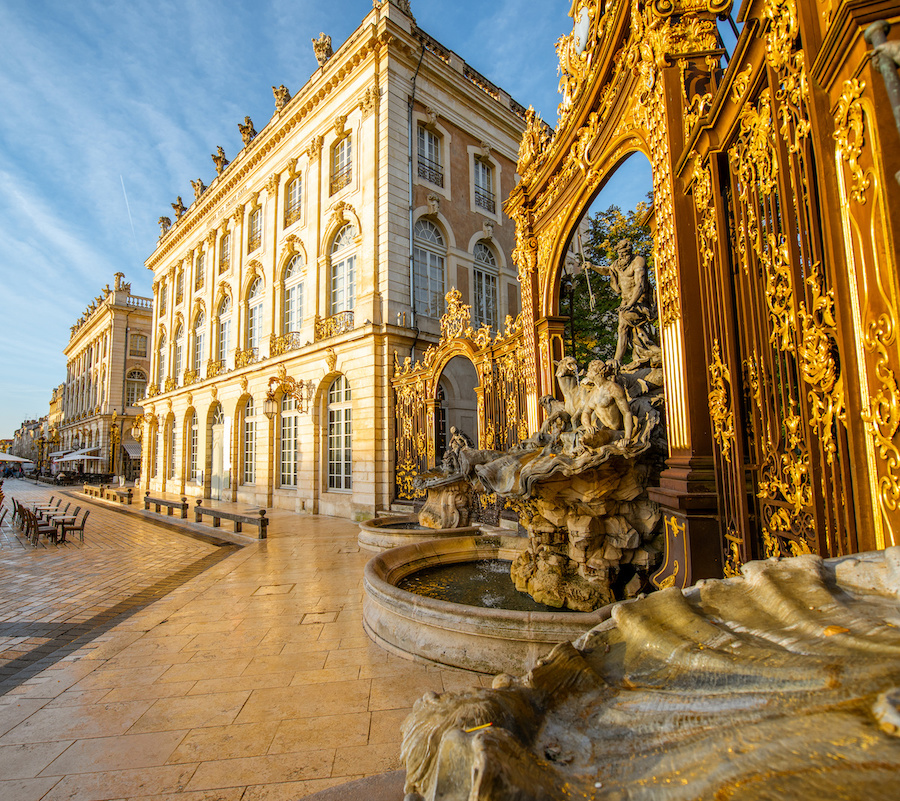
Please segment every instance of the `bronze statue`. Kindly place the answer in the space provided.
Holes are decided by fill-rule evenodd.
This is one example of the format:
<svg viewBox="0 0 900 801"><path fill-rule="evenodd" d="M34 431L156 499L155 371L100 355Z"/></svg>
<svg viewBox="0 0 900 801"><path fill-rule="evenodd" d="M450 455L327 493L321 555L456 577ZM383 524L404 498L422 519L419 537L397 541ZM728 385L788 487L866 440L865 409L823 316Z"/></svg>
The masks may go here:
<svg viewBox="0 0 900 801"><path fill-rule="evenodd" d="M634 254L631 240L623 239L616 245L617 259L609 265L595 265L585 261L586 266L598 273L609 276L613 291L621 297L618 313L618 339L614 360L617 366L621 366L626 350L631 347L633 363L642 364L650 359L659 348L652 335L652 327L655 316L653 298L648 276L646 261L642 256Z"/></svg>

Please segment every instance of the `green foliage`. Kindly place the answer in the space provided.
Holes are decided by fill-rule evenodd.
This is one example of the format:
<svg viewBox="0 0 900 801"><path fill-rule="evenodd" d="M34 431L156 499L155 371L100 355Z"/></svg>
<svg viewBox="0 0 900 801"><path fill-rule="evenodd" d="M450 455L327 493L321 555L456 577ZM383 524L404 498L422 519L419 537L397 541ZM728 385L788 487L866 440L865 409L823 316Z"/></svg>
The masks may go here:
<svg viewBox="0 0 900 801"><path fill-rule="evenodd" d="M581 270L577 261L570 266L577 274L570 278L563 274L559 314L571 318L566 327L566 353L574 356L579 365L584 366L594 359L612 359L616 351L619 297L610 287L610 278L588 270ZM624 214L618 206L612 205L588 218L589 226L587 236L582 243L584 258L595 265L610 265L616 258L615 247L621 239L628 239L633 243L634 253L646 259L651 282L655 284L655 274L653 268L653 244L650 226L645 222L650 204L639 203L637 208ZM579 250L577 240L571 244L576 254ZM572 291L567 285L571 281Z"/></svg>

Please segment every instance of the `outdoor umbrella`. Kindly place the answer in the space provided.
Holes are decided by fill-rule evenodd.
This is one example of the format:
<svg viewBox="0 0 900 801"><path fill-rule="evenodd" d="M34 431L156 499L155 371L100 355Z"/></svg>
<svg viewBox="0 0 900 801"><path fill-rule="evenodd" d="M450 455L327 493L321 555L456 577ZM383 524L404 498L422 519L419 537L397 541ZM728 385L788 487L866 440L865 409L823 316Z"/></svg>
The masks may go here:
<svg viewBox="0 0 900 801"><path fill-rule="evenodd" d="M0 452L0 462L32 463L34 460L27 459L10 454Z"/></svg>

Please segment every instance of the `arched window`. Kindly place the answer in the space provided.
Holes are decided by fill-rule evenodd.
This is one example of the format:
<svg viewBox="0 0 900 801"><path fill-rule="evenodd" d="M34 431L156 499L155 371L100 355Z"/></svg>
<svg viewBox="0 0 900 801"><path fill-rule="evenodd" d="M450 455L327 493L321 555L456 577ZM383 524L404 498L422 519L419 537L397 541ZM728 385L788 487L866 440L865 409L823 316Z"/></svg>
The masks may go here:
<svg viewBox="0 0 900 801"><path fill-rule="evenodd" d="M352 176L352 141L349 135L334 144L332 148L332 163L330 187L330 194L334 194L350 183Z"/></svg>
<svg viewBox="0 0 900 801"><path fill-rule="evenodd" d="M304 293L303 276L303 261L301 255L295 255L291 260L285 272L284 279L284 290L283 307L284 311L283 326L283 334L300 331L302 325Z"/></svg>
<svg viewBox="0 0 900 801"><path fill-rule="evenodd" d="M159 473L160 439L160 430L159 425L154 425L153 430L153 440L151 458L151 474L155 479Z"/></svg>
<svg viewBox="0 0 900 801"><path fill-rule="evenodd" d="M298 428L298 416L295 399L287 393L282 397L280 423L280 487L292 487L297 485L297 462L296 455Z"/></svg>
<svg viewBox="0 0 900 801"><path fill-rule="evenodd" d="M179 382L184 368L184 331L183 326L180 322L175 330L174 349L174 361L173 365L175 382Z"/></svg>
<svg viewBox="0 0 900 801"><path fill-rule="evenodd" d="M126 402L128 406L135 406L139 405L141 400L145 397L147 380L145 375L141 370L135 369L127 373L126 382Z"/></svg>
<svg viewBox="0 0 900 801"><path fill-rule="evenodd" d="M158 368L157 380L160 390L164 389L165 380L167 376L166 351L166 337L164 331L160 336L158 348L158 360L157 364Z"/></svg>
<svg viewBox="0 0 900 801"><path fill-rule="evenodd" d="M337 234L333 243L331 257L330 304L330 314L334 315L340 312L352 310L355 304L355 280L356 246L357 228L351 224L347 224Z"/></svg>
<svg viewBox="0 0 900 801"><path fill-rule="evenodd" d="M253 401L250 397L244 407L243 416L243 484L255 484L256 431L255 414Z"/></svg>
<svg viewBox="0 0 900 801"><path fill-rule="evenodd" d="M197 375L198 379L202 377L202 372L204 353L204 336L205 316L201 310L196 316L193 329L193 340L192 369Z"/></svg>
<svg viewBox="0 0 900 801"><path fill-rule="evenodd" d="M216 346L216 360L221 363L223 369L227 367L230 344L231 316L231 301L229 297L225 296L220 303L218 311L218 334Z"/></svg>
<svg viewBox="0 0 900 801"><path fill-rule="evenodd" d="M349 384L344 376L338 376L331 385L328 394L327 416L328 424L327 442L328 450L328 489L350 490L352 486L352 425L351 392Z"/></svg>
<svg viewBox="0 0 900 801"><path fill-rule="evenodd" d="M231 255L231 234L227 232L220 237L219 244L219 273L223 273L227 271L230 265Z"/></svg>
<svg viewBox="0 0 900 801"><path fill-rule="evenodd" d="M199 481L198 462L198 434L199 430L196 412L192 411L188 427L189 447L188 455L187 472L189 478L193 481Z"/></svg>
<svg viewBox="0 0 900 801"><path fill-rule="evenodd" d="M176 423L174 417L169 424L168 449L169 447L168 474L168 478L174 478L176 474Z"/></svg>
<svg viewBox="0 0 900 801"><path fill-rule="evenodd" d="M263 283L261 278L257 278L250 287L247 299L247 347L256 350L254 355L258 355L262 326L263 304Z"/></svg>
<svg viewBox="0 0 900 801"><path fill-rule="evenodd" d="M204 273L204 252L198 252L195 263L195 290L201 289L204 285L205 276Z"/></svg>
<svg viewBox="0 0 900 801"><path fill-rule="evenodd" d="M474 322L479 326L485 323L496 328L497 320L497 264L495 256L489 247L484 242L480 241L475 244L474 253L475 268L474 273Z"/></svg>
<svg viewBox="0 0 900 801"><path fill-rule="evenodd" d="M419 313L438 319L444 312L444 285L446 246L440 230L430 220L420 219L414 225L414 275L416 308Z"/></svg>
<svg viewBox="0 0 900 801"><path fill-rule="evenodd" d="M284 226L287 227L298 221L301 216L302 188L302 178L298 176L288 183L285 192L285 209Z"/></svg>

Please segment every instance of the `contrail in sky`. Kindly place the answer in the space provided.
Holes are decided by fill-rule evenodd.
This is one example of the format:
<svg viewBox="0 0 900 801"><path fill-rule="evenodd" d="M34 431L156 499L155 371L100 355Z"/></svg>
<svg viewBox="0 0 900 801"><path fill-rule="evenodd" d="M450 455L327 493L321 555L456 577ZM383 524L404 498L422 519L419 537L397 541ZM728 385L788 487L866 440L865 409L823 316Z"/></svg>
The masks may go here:
<svg viewBox="0 0 900 801"><path fill-rule="evenodd" d="M120 173L120 180L122 184L124 199L125 197L126 208L128 212L129 220L131 225L134 242L137 248L137 244L135 231L126 192L123 178Z"/></svg>

